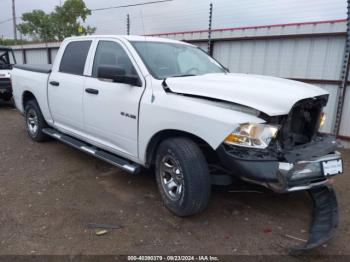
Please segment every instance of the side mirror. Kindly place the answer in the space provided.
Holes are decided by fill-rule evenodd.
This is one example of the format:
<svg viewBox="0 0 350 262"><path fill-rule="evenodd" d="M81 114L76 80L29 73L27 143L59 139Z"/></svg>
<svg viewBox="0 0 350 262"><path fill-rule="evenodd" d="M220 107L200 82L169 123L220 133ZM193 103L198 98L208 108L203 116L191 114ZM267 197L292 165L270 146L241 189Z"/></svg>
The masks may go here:
<svg viewBox="0 0 350 262"><path fill-rule="evenodd" d="M127 76L125 70L121 68L113 66L99 66L98 69L97 76L98 78L114 80L112 81L118 83L123 83L141 87L143 85L142 84L138 76Z"/></svg>

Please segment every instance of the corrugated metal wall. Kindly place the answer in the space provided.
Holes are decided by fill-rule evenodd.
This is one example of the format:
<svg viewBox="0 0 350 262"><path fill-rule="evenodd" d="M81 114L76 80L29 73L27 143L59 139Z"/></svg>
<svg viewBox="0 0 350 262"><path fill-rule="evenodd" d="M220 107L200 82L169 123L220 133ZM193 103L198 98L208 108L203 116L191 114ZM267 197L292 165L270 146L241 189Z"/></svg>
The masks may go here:
<svg viewBox="0 0 350 262"><path fill-rule="evenodd" d="M343 136L349 137L350 135L350 91L349 86L345 96L344 105L342 115L342 120L341 122L339 134Z"/></svg>
<svg viewBox="0 0 350 262"><path fill-rule="evenodd" d="M325 109L328 119L321 131L331 133L333 129L338 101L339 83L344 52L346 33L346 20L330 21L253 27L221 29L213 30L212 35L213 40L212 45L214 57L233 72L268 75L298 80L314 84L330 92L329 103ZM53 61L57 53L59 43L44 44L13 47L15 51L15 55L18 63L39 64L48 63L49 58ZM208 31L167 33L152 35L168 38L187 41L197 45L206 51ZM346 94L339 135L350 141L350 90Z"/></svg>
<svg viewBox="0 0 350 262"><path fill-rule="evenodd" d="M48 60L54 61L54 59L57 53L60 43L56 42L54 43L38 44L34 44L17 46L13 46L14 54L16 58L17 63L20 64L47 64L51 61Z"/></svg>
<svg viewBox="0 0 350 262"><path fill-rule="evenodd" d="M22 50L14 50L14 54L16 59L17 64L24 64L23 58L23 54Z"/></svg>
<svg viewBox="0 0 350 262"><path fill-rule="evenodd" d="M215 43L213 56L226 66L233 72L249 73L275 76L287 78L338 80L340 75L341 63L344 51L345 37L322 37L316 38L310 37L306 37L302 39L284 39L239 41Z"/></svg>
<svg viewBox="0 0 350 262"><path fill-rule="evenodd" d="M34 64L47 64L47 54L46 52L42 52L42 50L37 50L33 49L35 50L31 50L28 52L26 54L27 63Z"/></svg>
<svg viewBox="0 0 350 262"><path fill-rule="evenodd" d="M51 49L52 62L53 62L57 54L58 50L58 48L53 48L55 49Z"/></svg>

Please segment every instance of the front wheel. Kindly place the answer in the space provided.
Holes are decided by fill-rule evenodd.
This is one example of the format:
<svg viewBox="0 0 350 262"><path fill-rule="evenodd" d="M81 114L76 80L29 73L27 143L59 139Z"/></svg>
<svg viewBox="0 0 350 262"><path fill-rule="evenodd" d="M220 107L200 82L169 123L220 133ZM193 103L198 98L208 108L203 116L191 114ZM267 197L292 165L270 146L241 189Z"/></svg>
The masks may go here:
<svg viewBox="0 0 350 262"><path fill-rule="evenodd" d="M161 143L158 149L156 159L156 177L159 190L166 207L178 216L187 216L196 214L204 210L207 206L210 198L211 186L208 165L202 152L198 146L191 140L187 138L183 138L179 137L166 140Z"/></svg>

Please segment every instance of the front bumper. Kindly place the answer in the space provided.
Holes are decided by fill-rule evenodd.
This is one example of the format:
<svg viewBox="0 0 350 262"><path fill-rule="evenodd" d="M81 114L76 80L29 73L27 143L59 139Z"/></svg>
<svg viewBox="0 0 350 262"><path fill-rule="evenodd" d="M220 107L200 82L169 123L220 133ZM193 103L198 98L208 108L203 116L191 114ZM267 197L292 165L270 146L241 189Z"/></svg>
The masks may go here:
<svg viewBox="0 0 350 262"><path fill-rule="evenodd" d="M341 167L337 164L335 169L330 172L327 166L335 162L327 162L341 159L341 154L336 151L337 144L334 137L327 135L320 135L308 144L291 149L293 150L277 151L272 149L262 150L258 150L221 145L217 150L218 155L224 167L243 180L253 183L262 185L271 189L276 192L281 193L303 190L308 191L313 203L313 210L312 221L310 227L308 240L301 246L294 247L289 251L295 255L314 248L323 244L332 238L338 225L338 207L336 195L332 187L326 185L332 177L324 175L324 173L336 173L335 171L343 172Z"/></svg>
<svg viewBox="0 0 350 262"><path fill-rule="evenodd" d="M239 176L242 180L264 186L276 192L281 193L306 190L324 185L329 183L331 176L325 176L323 171L322 162L341 159L341 154L336 151L336 142L334 137L330 136L321 136L312 143L311 143L284 153L284 156L279 155L279 159L272 151L262 151L251 149L241 149L236 147L233 151L231 146L221 145L217 151L219 157L224 167L229 170L234 175ZM284 159L281 162L281 157Z"/></svg>
<svg viewBox="0 0 350 262"><path fill-rule="evenodd" d="M278 162L278 171L276 172L277 182L265 182L253 180L243 177L241 178L249 182L257 183L269 188L274 191L281 193L297 191L306 190L319 186L324 185L329 183L331 176L327 177L323 174L322 163L324 161L338 160L342 158L339 152L335 152L325 156L311 160L307 161L299 161L294 164L283 162Z"/></svg>

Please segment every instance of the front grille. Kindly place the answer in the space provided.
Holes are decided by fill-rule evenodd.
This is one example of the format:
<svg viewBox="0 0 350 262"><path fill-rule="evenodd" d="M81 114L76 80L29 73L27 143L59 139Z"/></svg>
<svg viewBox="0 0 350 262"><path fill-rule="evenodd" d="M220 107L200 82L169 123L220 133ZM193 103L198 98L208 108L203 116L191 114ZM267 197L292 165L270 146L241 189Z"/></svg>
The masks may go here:
<svg viewBox="0 0 350 262"><path fill-rule="evenodd" d="M287 118L283 121L281 130L280 135L280 141L283 147L287 149L299 145L305 144L311 141L317 133L319 126L322 109L327 103L328 95L307 99L305 99L298 102L294 105L292 109Z"/></svg>

